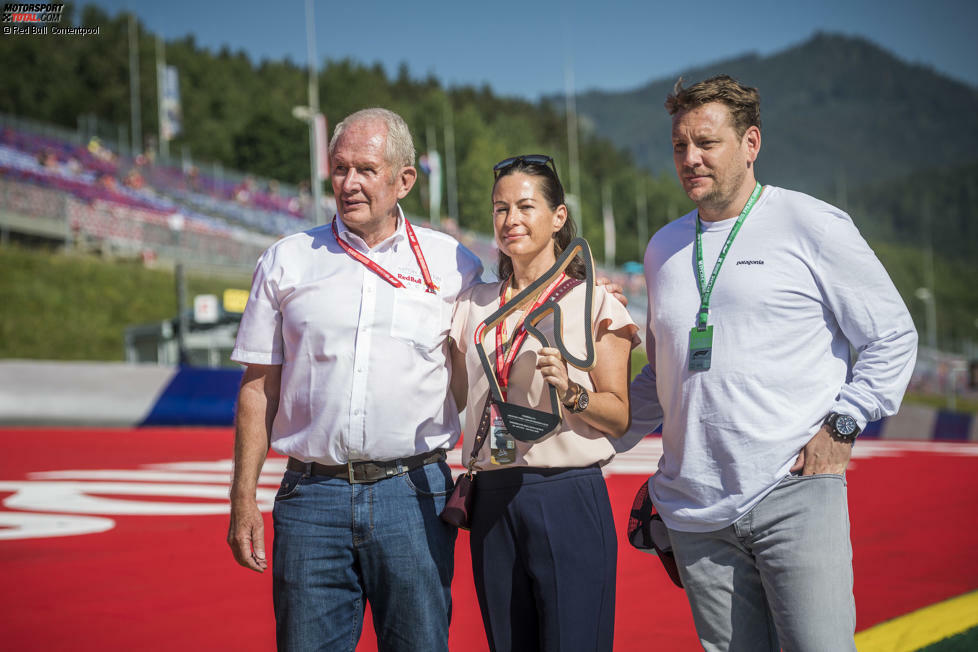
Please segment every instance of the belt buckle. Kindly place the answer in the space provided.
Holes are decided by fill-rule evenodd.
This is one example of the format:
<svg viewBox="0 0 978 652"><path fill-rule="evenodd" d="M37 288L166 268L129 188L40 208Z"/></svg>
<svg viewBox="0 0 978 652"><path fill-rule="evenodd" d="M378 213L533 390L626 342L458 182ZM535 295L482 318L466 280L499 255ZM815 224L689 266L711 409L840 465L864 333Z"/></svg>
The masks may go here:
<svg viewBox="0 0 978 652"><path fill-rule="evenodd" d="M356 483L354 475L353 464L352 460L348 459L347 463L348 475L348 480L351 485Z"/></svg>

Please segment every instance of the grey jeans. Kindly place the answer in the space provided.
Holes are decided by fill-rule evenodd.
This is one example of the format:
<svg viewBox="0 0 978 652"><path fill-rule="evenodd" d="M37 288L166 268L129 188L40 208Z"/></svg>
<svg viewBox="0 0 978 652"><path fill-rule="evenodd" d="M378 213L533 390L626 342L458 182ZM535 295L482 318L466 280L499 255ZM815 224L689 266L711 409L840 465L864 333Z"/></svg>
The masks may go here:
<svg viewBox="0 0 978 652"><path fill-rule="evenodd" d="M809 476L788 475L769 495L731 526L714 532L696 533L669 530L670 537L702 647L708 651L719 651L854 652L855 611L852 564L845 477L826 474Z"/></svg>

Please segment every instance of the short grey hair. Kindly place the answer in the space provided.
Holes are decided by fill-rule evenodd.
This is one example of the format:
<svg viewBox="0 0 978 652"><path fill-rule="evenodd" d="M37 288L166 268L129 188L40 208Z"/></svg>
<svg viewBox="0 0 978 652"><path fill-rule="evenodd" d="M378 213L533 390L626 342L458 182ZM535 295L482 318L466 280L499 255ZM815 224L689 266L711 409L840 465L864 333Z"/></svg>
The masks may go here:
<svg viewBox="0 0 978 652"><path fill-rule="evenodd" d="M385 157L388 164L395 168L395 172L403 167L414 166L416 153L412 137L408 126L401 116L387 109L375 107L360 110L348 116L336 125L333 135L328 148L330 156L334 154L338 141L345 129L356 123L362 122L379 121L384 123L387 128L385 148Z"/></svg>

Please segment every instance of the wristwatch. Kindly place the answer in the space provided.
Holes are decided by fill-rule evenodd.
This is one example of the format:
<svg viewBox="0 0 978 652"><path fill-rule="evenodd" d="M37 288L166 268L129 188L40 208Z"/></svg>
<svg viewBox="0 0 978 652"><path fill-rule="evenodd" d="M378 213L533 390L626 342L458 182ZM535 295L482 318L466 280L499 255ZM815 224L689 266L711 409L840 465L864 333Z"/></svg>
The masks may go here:
<svg viewBox="0 0 978 652"><path fill-rule="evenodd" d="M854 417L846 414L836 413L834 412L829 414L824 423L829 427L831 436L838 441L846 443L853 443L860 432L860 430Z"/></svg>
<svg viewBox="0 0 978 652"><path fill-rule="evenodd" d="M589 405L589 395L586 389L578 383L575 383L577 389L577 393L569 405L565 403L565 405L573 413L580 413L587 409Z"/></svg>

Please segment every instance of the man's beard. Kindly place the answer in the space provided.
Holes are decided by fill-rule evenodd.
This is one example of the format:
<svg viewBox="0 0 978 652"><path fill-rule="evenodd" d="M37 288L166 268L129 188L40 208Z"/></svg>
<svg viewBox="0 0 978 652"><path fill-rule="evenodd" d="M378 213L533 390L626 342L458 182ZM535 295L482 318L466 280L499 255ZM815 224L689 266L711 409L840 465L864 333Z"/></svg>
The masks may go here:
<svg viewBox="0 0 978 652"><path fill-rule="evenodd" d="M737 175L728 178L721 184L718 178L714 173L709 176L713 181L713 187L707 195L695 202L698 208L719 209L727 208L731 202L735 199L742 185L747 173L745 169Z"/></svg>

